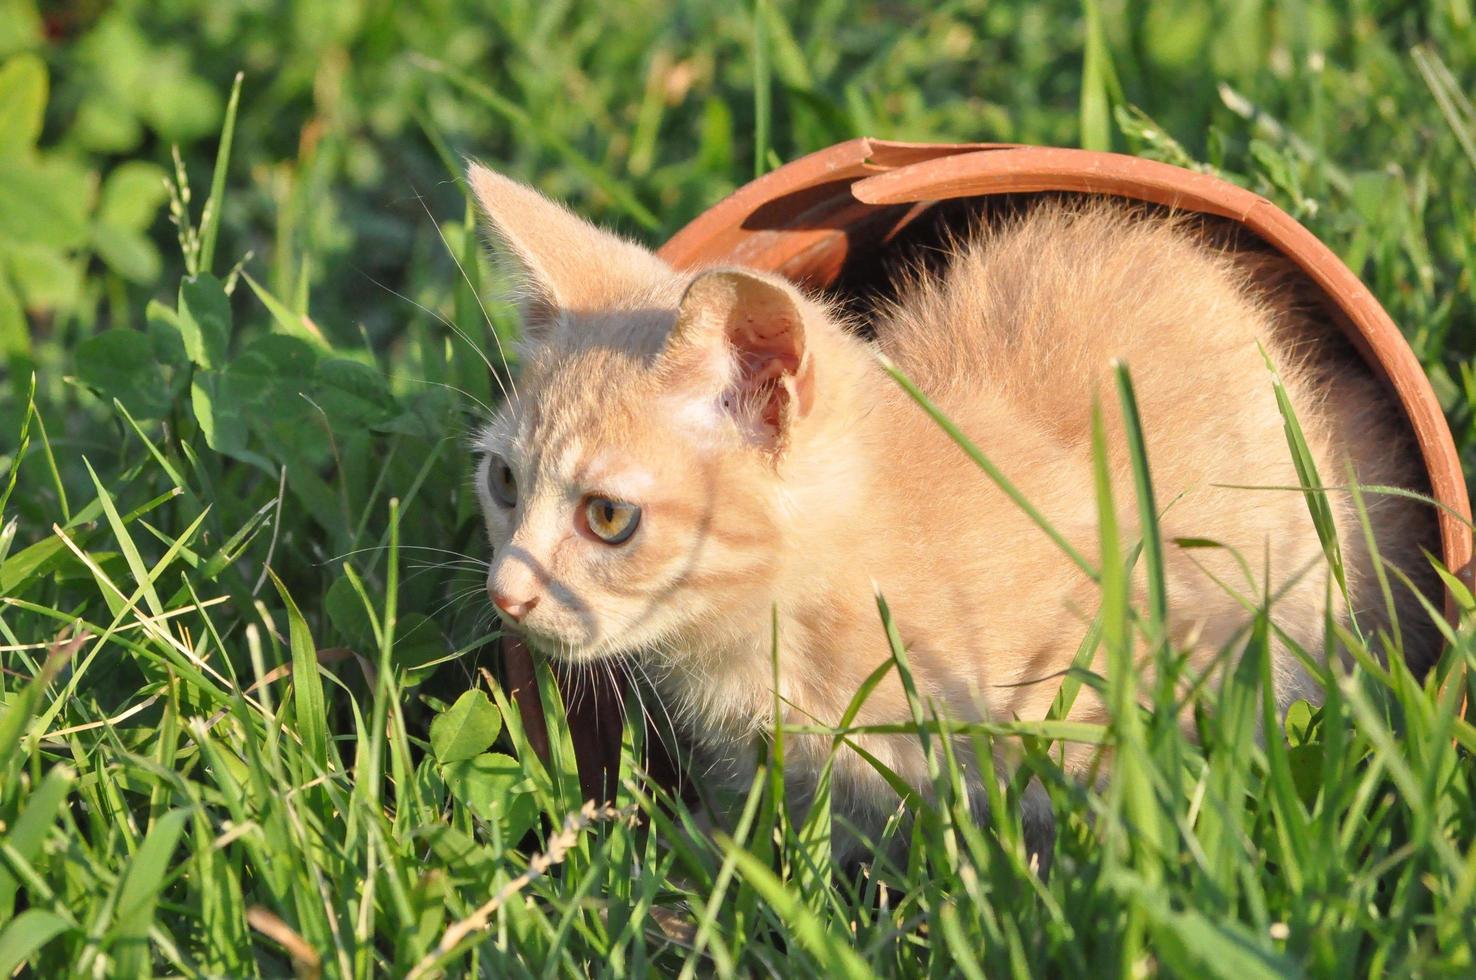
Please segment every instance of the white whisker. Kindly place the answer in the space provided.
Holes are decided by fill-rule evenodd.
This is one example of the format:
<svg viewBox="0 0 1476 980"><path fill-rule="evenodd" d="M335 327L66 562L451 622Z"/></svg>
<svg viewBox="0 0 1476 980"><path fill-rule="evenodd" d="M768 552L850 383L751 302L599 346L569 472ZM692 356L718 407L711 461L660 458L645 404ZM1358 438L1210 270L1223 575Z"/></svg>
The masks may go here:
<svg viewBox="0 0 1476 980"><path fill-rule="evenodd" d="M483 315L504 367L508 372L514 400L520 401L515 382L511 377L511 369L499 335L478 291L472 283L461 262L442 231L439 223L435 220L422 196L416 190L415 195L433 226L475 299ZM498 379L501 388L501 379L492 366L489 359L458 329L453 326L467 343L477 349L483 360ZM476 229L467 229L468 233L474 233ZM504 397L507 398L507 391L504 387Z"/></svg>

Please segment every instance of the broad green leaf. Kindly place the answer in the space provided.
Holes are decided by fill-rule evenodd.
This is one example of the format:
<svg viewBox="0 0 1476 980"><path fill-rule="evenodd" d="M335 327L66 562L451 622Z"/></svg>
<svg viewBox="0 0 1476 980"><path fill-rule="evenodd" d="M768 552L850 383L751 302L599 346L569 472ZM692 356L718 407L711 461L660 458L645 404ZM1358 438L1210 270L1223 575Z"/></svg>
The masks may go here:
<svg viewBox="0 0 1476 980"><path fill-rule="evenodd" d="M44 43L44 27L36 6L36 0L0 0L0 54L38 47Z"/></svg>
<svg viewBox="0 0 1476 980"><path fill-rule="evenodd" d="M167 413L172 402L172 393L163 371L156 360L155 345L149 336L138 330L121 328L107 330L84 341L76 350L76 372L82 381L108 398L117 398L133 416L141 418L160 418Z"/></svg>
<svg viewBox="0 0 1476 980"><path fill-rule="evenodd" d="M162 260L157 249L146 235L133 229L107 222L100 222L94 227L93 245L99 257L115 272L129 281L143 285L153 284L159 277L162 267Z"/></svg>
<svg viewBox="0 0 1476 980"><path fill-rule="evenodd" d="M435 718L430 727L430 740L437 760L444 764L459 762L476 756L492 745L501 727L500 713L481 689L472 689L467 691L447 710Z"/></svg>
<svg viewBox="0 0 1476 980"><path fill-rule="evenodd" d="M231 314L229 300L220 281L207 272L185 279L180 286L178 311L181 334L189 357L196 364L205 368L219 368L224 366L231 332Z"/></svg>
<svg viewBox="0 0 1476 980"><path fill-rule="evenodd" d="M91 231L88 221L88 209L92 196L92 176L84 166L67 158L44 155L37 159L14 158L5 160L4 179L0 181L0 241L33 242L64 250L79 247L87 242Z"/></svg>
<svg viewBox="0 0 1476 980"><path fill-rule="evenodd" d="M433 756L427 754L422 757L415 770L416 792L423 807L422 813L442 813L448 794L443 775Z"/></svg>
<svg viewBox="0 0 1476 980"><path fill-rule="evenodd" d="M196 373L192 383L192 404L197 421L210 447L218 452L228 453L245 447L247 427L228 394L226 379L221 372L205 371Z"/></svg>
<svg viewBox="0 0 1476 980"><path fill-rule="evenodd" d="M327 358L318 364L316 400L335 423L354 425L372 425L389 420L398 412L395 401L381 372L365 364L341 358Z"/></svg>
<svg viewBox="0 0 1476 980"><path fill-rule="evenodd" d="M443 765L442 772L451 794L481 820L498 823L505 841L514 842L534 826L538 817L538 810L530 785L517 761L505 754L485 753L471 758Z"/></svg>
<svg viewBox="0 0 1476 980"><path fill-rule="evenodd" d="M365 650L371 649L375 644L371 622L363 601L347 577L340 576L330 586L325 597L324 606L333 627L352 645L356 645Z"/></svg>
<svg viewBox="0 0 1476 980"><path fill-rule="evenodd" d="M1295 785L1300 803L1310 811L1314 806L1323 776L1326 752L1323 742L1289 747L1286 752L1289 763L1290 775Z"/></svg>
<svg viewBox="0 0 1476 980"><path fill-rule="evenodd" d="M272 334L252 340L234 359L225 371L225 391L240 415L261 438L267 450L277 458L325 459L329 446L327 430L329 420L321 409L313 377L319 355L310 345L294 337Z"/></svg>
<svg viewBox="0 0 1476 980"><path fill-rule="evenodd" d="M82 290L82 270L80 262L52 245L22 241L0 246L8 262L14 281L27 308L41 311L66 310L75 307Z"/></svg>
<svg viewBox="0 0 1476 980"><path fill-rule="evenodd" d="M125 153L137 147L144 136L143 127L129 107L112 93L104 91L94 91L79 106L69 134L82 148L101 153Z"/></svg>
<svg viewBox="0 0 1476 980"><path fill-rule="evenodd" d="M148 324L148 332L154 347L155 358L159 363L173 367L186 367L189 362L180 331L178 314L174 309L157 300L151 300L144 311Z"/></svg>
<svg viewBox="0 0 1476 980"><path fill-rule="evenodd" d="M130 160L119 165L111 171L103 184L97 215L99 221L136 232L147 231L154 221L167 197L166 172L156 164L140 160Z"/></svg>
<svg viewBox="0 0 1476 980"><path fill-rule="evenodd" d="M1292 746L1299 746L1307 744L1310 736L1313 718L1313 708L1307 700L1300 698L1291 703L1286 709L1283 727L1287 735L1288 743Z"/></svg>
<svg viewBox="0 0 1476 980"><path fill-rule="evenodd" d="M223 110L223 98L214 85L189 70L182 59L168 59L157 65L156 74L143 94L139 107L141 116L168 143L188 144L205 137L212 136L219 128Z"/></svg>
<svg viewBox="0 0 1476 980"><path fill-rule="evenodd" d="M16 156L33 150L41 132L48 95L48 78L44 62L33 53L22 53L9 58L0 69L0 158Z"/></svg>
<svg viewBox="0 0 1476 980"><path fill-rule="evenodd" d="M13 389L18 395L23 393L22 385L30 383L23 376L29 375L33 366L32 351L28 323L19 298L10 283L4 267L0 264L0 357L10 374Z"/></svg>
<svg viewBox="0 0 1476 980"><path fill-rule="evenodd" d="M311 345L295 337L273 334L257 338L243 347L229 365L228 372L234 378L247 382L242 387L242 394L258 404L291 399L299 402L298 393L310 390L319 355Z"/></svg>

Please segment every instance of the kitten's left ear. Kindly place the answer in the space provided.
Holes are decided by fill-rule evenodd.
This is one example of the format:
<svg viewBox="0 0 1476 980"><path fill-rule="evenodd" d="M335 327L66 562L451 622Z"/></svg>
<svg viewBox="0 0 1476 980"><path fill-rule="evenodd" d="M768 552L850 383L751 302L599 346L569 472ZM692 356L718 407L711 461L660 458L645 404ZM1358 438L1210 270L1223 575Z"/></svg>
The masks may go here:
<svg viewBox="0 0 1476 980"><path fill-rule="evenodd" d="M793 423L809 414L814 398L814 372L800 299L791 286L748 271L731 269L702 273L692 281L679 304L676 323L668 344L667 357L677 361L679 370L696 373L695 383L719 390L721 406L762 447L775 452L783 451Z"/></svg>
<svg viewBox="0 0 1476 980"><path fill-rule="evenodd" d="M598 310L620 301L671 274L671 268L647 249L585 221L532 188L472 162L468 171L468 182L499 245L517 263L522 279L520 290L526 330L535 338L558 318L560 311Z"/></svg>

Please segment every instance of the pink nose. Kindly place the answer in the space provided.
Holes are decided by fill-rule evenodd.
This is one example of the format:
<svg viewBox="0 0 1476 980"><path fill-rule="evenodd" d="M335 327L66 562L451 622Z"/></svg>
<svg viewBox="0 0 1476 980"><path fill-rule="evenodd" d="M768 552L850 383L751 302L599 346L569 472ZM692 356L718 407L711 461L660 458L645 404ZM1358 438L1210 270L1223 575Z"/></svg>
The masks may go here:
<svg viewBox="0 0 1476 980"><path fill-rule="evenodd" d="M511 599L495 589L489 589L490 598L495 606L508 618L519 623L536 605L538 601L537 595L521 600Z"/></svg>

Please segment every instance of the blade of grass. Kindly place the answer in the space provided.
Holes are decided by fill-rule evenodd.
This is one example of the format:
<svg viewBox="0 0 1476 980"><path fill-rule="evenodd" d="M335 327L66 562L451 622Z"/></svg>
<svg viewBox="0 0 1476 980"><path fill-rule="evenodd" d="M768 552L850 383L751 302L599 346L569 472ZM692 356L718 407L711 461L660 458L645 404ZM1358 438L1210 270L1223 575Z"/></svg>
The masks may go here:
<svg viewBox="0 0 1476 980"><path fill-rule="evenodd" d="M35 407L36 375L32 371L25 399L26 406L22 418L15 450L10 456L5 488L0 495L0 525L4 524L5 509L18 482L20 469L29 448L31 423L36 413Z"/></svg>
<svg viewBox="0 0 1476 980"><path fill-rule="evenodd" d="M1278 372L1263 346L1261 352L1271 378L1276 401L1283 420L1285 433L1295 469L1317 534L1325 555L1345 601L1349 601L1347 578L1337 534L1337 530L1331 506L1318 474L1317 467L1294 408ZM1355 620L1352 627L1357 631L1357 625Z"/></svg>
<svg viewBox="0 0 1476 980"><path fill-rule="evenodd" d="M271 569L266 570L287 612L289 623L289 645L292 669L291 673L297 730L312 765L312 776L328 772L329 764L329 739L326 706L316 648L305 619L280 578Z"/></svg>
<svg viewBox="0 0 1476 980"><path fill-rule="evenodd" d="M233 80L231 92L227 105L211 183L210 193L202 211L200 234L200 271L209 273L212 269L219 228L224 208L226 189L226 178L236 124L244 73L238 71Z"/></svg>
<svg viewBox="0 0 1476 980"><path fill-rule="evenodd" d="M754 178L760 177L766 172L770 148L770 123L772 96L772 74L769 62L769 9L768 0L754 0L752 19L753 23L752 49L753 53L754 141Z"/></svg>
<svg viewBox="0 0 1476 980"><path fill-rule="evenodd" d="M105 488L88 460L84 457L83 462L98 494L98 500L135 580L150 611L155 616L161 615L164 607L154 587L153 579L113 502L110 494Z"/></svg>
<svg viewBox="0 0 1476 980"><path fill-rule="evenodd" d="M817 959L825 976L860 979L872 977L873 973L852 947L846 937L829 928L802 903L769 868L731 839L724 837L720 839L726 852L731 853L737 871L763 897L790 931L797 944Z"/></svg>
<svg viewBox="0 0 1476 980"><path fill-rule="evenodd" d="M56 913L42 909L33 908L23 912L0 928L0 975L11 976L24 967L34 954L58 936L76 927Z"/></svg>

